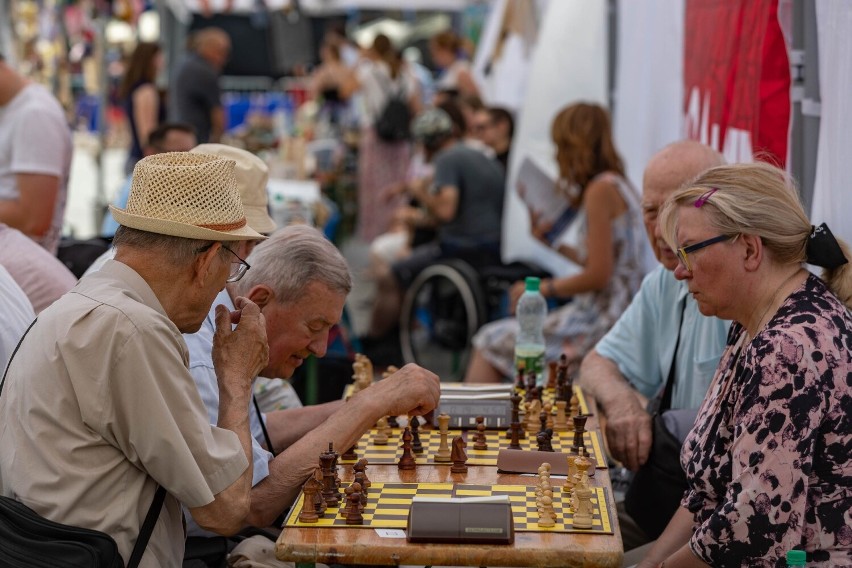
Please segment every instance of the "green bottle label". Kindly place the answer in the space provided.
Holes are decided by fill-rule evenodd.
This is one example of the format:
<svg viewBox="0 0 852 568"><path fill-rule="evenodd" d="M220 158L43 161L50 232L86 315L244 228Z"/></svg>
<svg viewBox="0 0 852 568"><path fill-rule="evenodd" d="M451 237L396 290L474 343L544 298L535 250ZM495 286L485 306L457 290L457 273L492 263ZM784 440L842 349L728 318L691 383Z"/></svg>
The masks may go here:
<svg viewBox="0 0 852 568"><path fill-rule="evenodd" d="M514 362L516 370L523 370L525 379L531 371L535 371L537 382L541 382L542 375L544 368L544 349L540 350L516 350Z"/></svg>

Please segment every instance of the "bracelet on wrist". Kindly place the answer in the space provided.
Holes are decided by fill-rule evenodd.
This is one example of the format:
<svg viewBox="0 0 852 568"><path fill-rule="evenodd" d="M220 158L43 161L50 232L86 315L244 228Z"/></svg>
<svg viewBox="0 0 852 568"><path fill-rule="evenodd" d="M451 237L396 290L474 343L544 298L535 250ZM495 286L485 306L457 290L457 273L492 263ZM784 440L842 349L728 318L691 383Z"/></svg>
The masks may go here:
<svg viewBox="0 0 852 568"><path fill-rule="evenodd" d="M549 279L545 281L545 285L546 297L556 297L554 283L553 279Z"/></svg>

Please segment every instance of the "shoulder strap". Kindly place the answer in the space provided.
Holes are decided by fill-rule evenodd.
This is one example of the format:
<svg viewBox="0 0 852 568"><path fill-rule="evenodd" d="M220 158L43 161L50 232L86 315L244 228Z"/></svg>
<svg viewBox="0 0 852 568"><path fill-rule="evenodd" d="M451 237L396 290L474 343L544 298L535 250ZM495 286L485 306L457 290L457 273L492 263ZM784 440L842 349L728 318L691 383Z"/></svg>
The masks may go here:
<svg viewBox="0 0 852 568"><path fill-rule="evenodd" d="M253 394L252 398L255 410L257 414L264 438L266 442L268 451L275 457L277 455L275 451L269 434L258 402L255 396Z"/></svg>
<svg viewBox="0 0 852 568"><path fill-rule="evenodd" d="M146 549L164 502L166 491L164 487L159 485L145 518L136 542L126 568L137 568Z"/></svg>
<svg viewBox="0 0 852 568"><path fill-rule="evenodd" d="M144 553L151 535L164 502L166 491L162 486L158 486L156 493L147 513L143 525L127 566L129 568L137 568L142 556ZM12 361L19 349L24 339L36 322L37 317L28 327L20 339L11 355L3 375L2 381L0 381L0 395L2 395L3 387Z"/></svg>
<svg viewBox="0 0 852 568"><path fill-rule="evenodd" d="M685 297L681 303L681 307L677 338L667 380L664 387L656 397L650 401L648 410L652 414L661 413L670 409L673 391L673 387L676 371L676 363L684 317L687 300Z"/></svg>
<svg viewBox="0 0 852 568"><path fill-rule="evenodd" d="M2 393L3 387L5 383L6 377L12 361L15 355L18 351L24 339L36 322L37 318L33 320L19 340L19 341L12 353L6 366L3 376L2 381L0 381L0 396Z"/></svg>

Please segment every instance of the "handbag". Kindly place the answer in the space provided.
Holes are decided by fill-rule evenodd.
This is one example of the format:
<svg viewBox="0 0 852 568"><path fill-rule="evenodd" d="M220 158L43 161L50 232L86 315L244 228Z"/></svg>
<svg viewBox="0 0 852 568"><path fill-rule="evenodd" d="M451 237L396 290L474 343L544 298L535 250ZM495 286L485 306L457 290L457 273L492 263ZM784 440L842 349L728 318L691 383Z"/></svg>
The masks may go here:
<svg viewBox="0 0 852 568"><path fill-rule="evenodd" d="M113 538L108 534L95 530L66 525L46 519L20 502L8 497L0 496L0 566L7 568L124 568L124 563ZM159 486L147 513L127 566L131 568L137 567L145 551L165 498L166 490ZM0 384L0 396L11 363L23 340L37 320L28 327L12 353Z"/></svg>
<svg viewBox="0 0 852 568"><path fill-rule="evenodd" d="M676 356L680 340L680 325L673 358L666 383L659 395L649 402L649 412L652 416L652 444L647 461L635 474L632 481L625 494L624 505L627 512L651 540L657 539L662 533L676 511L688 486L687 479L680 463L680 455L683 441L674 436L666 425L666 418L682 421L694 420L697 410L670 410L676 362ZM681 326L685 307L685 300L681 307Z"/></svg>

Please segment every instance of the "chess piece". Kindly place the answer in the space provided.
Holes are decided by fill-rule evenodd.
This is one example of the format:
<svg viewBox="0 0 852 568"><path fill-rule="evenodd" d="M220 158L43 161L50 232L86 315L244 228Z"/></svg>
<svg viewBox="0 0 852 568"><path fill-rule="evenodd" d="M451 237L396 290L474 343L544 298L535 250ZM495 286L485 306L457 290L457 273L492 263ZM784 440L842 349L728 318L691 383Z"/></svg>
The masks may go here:
<svg viewBox="0 0 852 568"><path fill-rule="evenodd" d="M412 452L412 441L413 437L410 428L406 427L403 432L402 439L402 455L398 463L398 468L401 470L412 470L416 468L416 462Z"/></svg>
<svg viewBox="0 0 852 568"><path fill-rule="evenodd" d="M539 419L540 427L538 431L541 432L545 431L547 428L547 420L548 418L546 410L542 410L538 415Z"/></svg>
<svg viewBox="0 0 852 568"><path fill-rule="evenodd" d="M571 418L580 414L580 410L579 399L576 393L574 393L572 388L570 392L572 392L569 404L570 414Z"/></svg>
<svg viewBox="0 0 852 568"><path fill-rule="evenodd" d="M389 416L387 419L388 427L392 429L401 427L400 426L398 420L396 416Z"/></svg>
<svg viewBox="0 0 852 568"><path fill-rule="evenodd" d="M340 458L347 461L354 461L358 459L356 451L358 446L357 440Z"/></svg>
<svg viewBox="0 0 852 568"><path fill-rule="evenodd" d="M338 507L339 501L333 468L334 455L324 451L320 456L320 461L323 479L322 497L328 507Z"/></svg>
<svg viewBox="0 0 852 568"><path fill-rule="evenodd" d="M560 357L557 367L556 384L556 391L555 400L568 402L569 397L568 395L567 386L568 376L567 378L568 368L567 357L563 353Z"/></svg>
<svg viewBox="0 0 852 568"><path fill-rule="evenodd" d="M484 416L476 416L476 431L475 440L473 448L475 450L488 450L485 431Z"/></svg>
<svg viewBox="0 0 852 568"><path fill-rule="evenodd" d="M384 416L377 421L376 428L377 432L374 439L374 445L387 445L389 441L387 430L387 420Z"/></svg>
<svg viewBox="0 0 852 568"><path fill-rule="evenodd" d="M511 424L517 422L520 426L520 408L522 397L516 392L509 398L512 405L510 427L506 432L507 438L511 438L512 434ZM521 440L525 435L523 429L519 429L518 434Z"/></svg>
<svg viewBox="0 0 852 568"><path fill-rule="evenodd" d="M579 456L570 453L567 457L567 461L568 467L565 485L563 485L562 491L570 496L572 494L575 483L574 481L577 470L575 459Z"/></svg>
<svg viewBox="0 0 852 568"><path fill-rule="evenodd" d="M536 379L537 379L535 370L531 369L527 374L526 379L526 383L527 395L530 399L535 397Z"/></svg>
<svg viewBox="0 0 852 568"><path fill-rule="evenodd" d="M363 472L358 472L353 476L353 481L360 485L362 494L366 497L368 494L368 486Z"/></svg>
<svg viewBox="0 0 852 568"><path fill-rule="evenodd" d="M382 378L385 379L389 377L391 375L399 371L399 368L393 365L389 365L382 374Z"/></svg>
<svg viewBox="0 0 852 568"><path fill-rule="evenodd" d="M446 414L440 414L438 417L440 442L438 450L434 457L434 461L437 463L447 463L451 462L451 453L448 441L448 432L450 417Z"/></svg>
<svg viewBox="0 0 852 568"><path fill-rule="evenodd" d="M550 528L555 527L555 514L552 502L552 496L544 495L541 498L541 504L537 526L543 528Z"/></svg>
<svg viewBox="0 0 852 568"><path fill-rule="evenodd" d="M371 482L367 477L366 471L369 461L365 458L360 458L353 466L354 475L357 476L362 473L363 478L362 487L367 489L372 485Z"/></svg>
<svg viewBox="0 0 852 568"><path fill-rule="evenodd" d="M319 487L319 488L315 495L315 508L320 518L322 518L327 510L327 506L325 501L322 496L323 480L324 480L321 468L317 467L313 476Z"/></svg>
<svg viewBox="0 0 852 568"><path fill-rule="evenodd" d="M454 437L452 444L451 459L453 463L450 471L453 473L467 473L468 469L466 465L467 457L466 453L464 449L467 445L462 436Z"/></svg>
<svg viewBox="0 0 852 568"><path fill-rule="evenodd" d="M411 431L412 435L412 448L413 452L419 454L423 453L423 447L422 443L420 439L419 430L420 422L417 416L412 416L409 421Z"/></svg>
<svg viewBox="0 0 852 568"><path fill-rule="evenodd" d="M316 496L321 491L322 487L321 483L316 480L315 476L311 475L303 486L303 490L304 496L302 509L298 517L298 522L309 523L314 523L318 522L319 516L316 509Z"/></svg>
<svg viewBox="0 0 852 568"><path fill-rule="evenodd" d="M516 393L521 393L525 391L524 370L523 366L516 369L516 374L515 385L514 383Z"/></svg>
<svg viewBox="0 0 852 568"><path fill-rule="evenodd" d="M541 403L536 399L532 399L527 405L525 418L526 422L526 428L527 432L534 434L540 431L539 424L539 418L541 410Z"/></svg>
<svg viewBox="0 0 852 568"><path fill-rule="evenodd" d="M523 431L519 422L512 422L510 426L510 430L511 434L510 443L508 449L519 450L521 449L520 442L520 433Z"/></svg>
<svg viewBox="0 0 852 568"><path fill-rule="evenodd" d="M374 370L372 362L367 356L362 354L361 356L361 360L363 363L362 380L363 388L366 388L372 385L374 378Z"/></svg>
<svg viewBox="0 0 852 568"><path fill-rule="evenodd" d="M574 500L575 504L573 518L573 527L577 529L591 529L593 525L592 506L592 501L593 491L589 486L588 467L592 464L583 458L578 458L577 466L580 471L580 480L574 488ZM585 460L587 464L580 463L580 460Z"/></svg>
<svg viewBox="0 0 852 568"><path fill-rule="evenodd" d="M352 491L347 497L348 505L345 516L345 523L348 525L362 525L364 522L361 503L362 501L362 496L360 488L357 483L353 483L350 488Z"/></svg>
<svg viewBox="0 0 852 568"><path fill-rule="evenodd" d="M548 378L546 386L547 389L551 390L555 389L556 385L557 361L550 361L548 364Z"/></svg>
<svg viewBox="0 0 852 568"><path fill-rule="evenodd" d="M546 416L546 428L553 429L554 424L553 413L553 405L549 403L545 403L543 408Z"/></svg>
<svg viewBox="0 0 852 568"><path fill-rule="evenodd" d="M569 430L566 412L567 402L563 400L558 400L555 402L556 410L556 416L553 422L553 430L556 432L565 432Z"/></svg>
<svg viewBox="0 0 852 568"><path fill-rule="evenodd" d="M588 418L588 415L580 415L572 417L574 434L572 448L571 448L574 453L580 454L580 450L585 449L584 442L585 424Z"/></svg>
<svg viewBox="0 0 852 568"><path fill-rule="evenodd" d="M333 459L331 465L331 469L333 474L336 496L338 499L342 499L342 494L340 490L341 486L341 480L338 473L338 461L340 454L334 450L333 442L329 442L328 447L327 453L333 456Z"/></svg>

